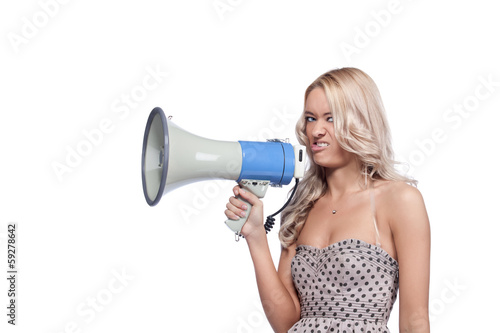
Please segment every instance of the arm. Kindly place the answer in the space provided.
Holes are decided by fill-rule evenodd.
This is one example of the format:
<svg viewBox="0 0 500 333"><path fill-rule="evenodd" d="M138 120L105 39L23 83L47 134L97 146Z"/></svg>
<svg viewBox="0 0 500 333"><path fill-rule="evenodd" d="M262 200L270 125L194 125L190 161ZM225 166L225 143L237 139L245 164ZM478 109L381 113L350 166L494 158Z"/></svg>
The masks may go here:
<svg viewBox="0 0 500 333"><path fill-rule="evenodd" d="M254 266L258 288L261 300L266 316L274 331L279 333L286 332L296 322L300 319L300 303L293 284L291 273L291 262L295 254L295 248L282 249L278 270L276 271L269 248L267 237L263 224L263 211L262 202L254 195L246 191L242 191L239 187L234 187L235 195L239 194L244 199L248 201L253 206L249 216L242 230L242 233L246 239ZM231 219L236 219L243 210L241 201L233 197L227 205L226 216Z"/></svg>
<svg viewBox="0 0 500 333"><path fill-rule="evenodd" d="M392 207L393 211L389 221L394 239L399 265L399 291L400 299L399 320L400 332L430 332L428 311L429 291L430 259L430 226L424 202L420 192L415 188L406 184L399 184L391 196Z"/></svg>

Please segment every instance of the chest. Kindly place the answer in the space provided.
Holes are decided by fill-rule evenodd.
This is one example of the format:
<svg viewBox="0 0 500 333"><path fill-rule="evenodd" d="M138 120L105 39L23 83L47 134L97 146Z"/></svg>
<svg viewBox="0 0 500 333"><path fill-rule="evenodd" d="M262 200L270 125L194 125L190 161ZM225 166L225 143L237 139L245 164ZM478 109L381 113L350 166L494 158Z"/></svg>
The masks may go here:
<svg viewBox="0 0 500 333"><path fill-rule="evenodd" d="M349 238L360 239L370 242L375 241L375 228L373 220L373 214L369 196L360 196L349 201L336 203L321 197L310 210L305 223L298 238L298 244L309 244L322 248L338 241Z"/></svg>

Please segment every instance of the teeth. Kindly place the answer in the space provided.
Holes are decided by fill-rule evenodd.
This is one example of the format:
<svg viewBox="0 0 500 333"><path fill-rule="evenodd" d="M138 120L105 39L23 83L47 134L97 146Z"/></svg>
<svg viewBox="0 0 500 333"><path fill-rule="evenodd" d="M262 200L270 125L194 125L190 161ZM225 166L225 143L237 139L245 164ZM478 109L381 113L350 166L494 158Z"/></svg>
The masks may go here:
<svg viewBox="0 0 500 333"><path fill-rule="evenodd" d="M329 145L326 143L317 143L317 146L321 147L325 147Z"/></svg>

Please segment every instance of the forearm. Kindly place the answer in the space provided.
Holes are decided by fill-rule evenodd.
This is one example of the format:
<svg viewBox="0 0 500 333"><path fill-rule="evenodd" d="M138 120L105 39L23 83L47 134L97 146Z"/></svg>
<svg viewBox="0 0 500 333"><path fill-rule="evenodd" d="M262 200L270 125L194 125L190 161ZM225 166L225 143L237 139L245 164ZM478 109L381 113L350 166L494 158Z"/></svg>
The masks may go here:
<svg viewBox="0 0 500 333"><path fill-rule="evenodd" d="M247 239L247 243L249 247L252 260L254 265L258 289L265 313L274 331L279 333L287 331L294 323L300 319L300 308L298 309L291 295L282 282L274 265L265 233L265 230L263 236L261 235Z"/></svg>
<svg viewBox="0 0 500 333"><path fill-rule="evenodd" d="M429 333L430 331L430 326L428 318L422 317L423 318L410 320L404 323L400 323L400 333Z"/></svg>
<svg viewBox="0 0 500 333"><path fill-rule="evenodd" d="M428 311L428 306L414 306L408 305L404 298L403 294L400 300L399 325L400 333L430 333L430 327Z"/></svg>

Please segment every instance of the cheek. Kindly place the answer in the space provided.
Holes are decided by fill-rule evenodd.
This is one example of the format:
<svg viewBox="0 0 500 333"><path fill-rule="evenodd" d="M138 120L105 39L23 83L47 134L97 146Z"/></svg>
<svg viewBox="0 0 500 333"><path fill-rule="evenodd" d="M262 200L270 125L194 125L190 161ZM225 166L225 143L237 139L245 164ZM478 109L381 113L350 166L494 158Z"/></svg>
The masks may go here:
<svg viewBox="0 0 500 333"><path fill-rule="evenodd" d="M335 136L333 136L332 143L332 145L336 148L340 149L341 147Z"/></svg>
<svg viewBox="0 0 500 333"><path fill-rule="evenodd" d="M311 126L306 126L306 127L303 133L305 133L306 140L307 142L305 143L309 144L311 140L312 136L312 133Z"/></svg>

